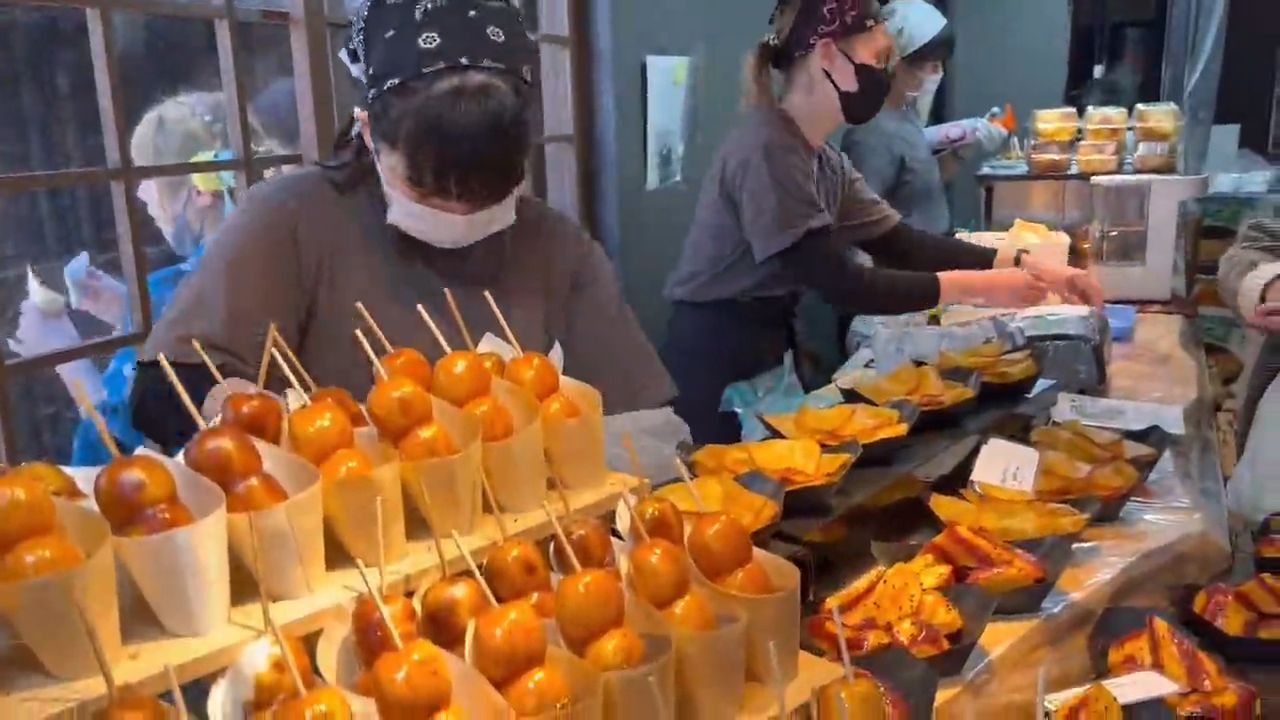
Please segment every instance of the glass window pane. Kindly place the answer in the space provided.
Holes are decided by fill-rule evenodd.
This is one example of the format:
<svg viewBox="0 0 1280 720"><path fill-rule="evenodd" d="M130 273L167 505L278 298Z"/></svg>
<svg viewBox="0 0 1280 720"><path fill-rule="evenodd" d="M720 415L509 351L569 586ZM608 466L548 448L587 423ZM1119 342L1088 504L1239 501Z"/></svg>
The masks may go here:
<svg viewBox="0 0 1280 720"><path fill-rule="evenodd" d="M118 13L115 17L117 40L117 69L122 80L122 99L126 126L132 128L130 152L136 165L156 165L187 162L204 153L229 152L235 154L226 137L226 109L223 101L214 22L200 19L149 16L136 13Z"/></svg>
<svg viewBox="0 0 1280 720"><path fill-rule="evenodd" d="M265 155L297 152L299 147L299 124L288 26L283 24L239 23L240 59L238 67L241 71L253 133L251 137L255 155Z"/></svg>
<svg viewBox="0 0 1280 720"><path fill-rule="evenodd" d="M353 108L364 104L362 86L352 76L347 67L338 56L338 52L344 47L351 31L347 28L331 27L329 31L331 70L333 80L337 122L339 129L343 128L349 120Z"/></svg>
<svg viewBox="0 0 1280 720"><path fill-rule="evenodd" d="M0 174L80 168L105 165L105 155L84 11L73 8L33 8L0 6L0 102Z"/></svg>
<svg viewBox="0 0 1280 720"><path fill-rule="evenodd" d="M42 460L64 464L101 464L105 449L97 439L88 423L83 423L70 393L69 382L92 388L120 375L117 367L111 366L118 353L93 357L64 366L59 370L43 369L11 378L7 385L8 405L5 409L5 423L12 429L14 445L8 448L8 458L11 463ZM126 411L123 403L107 401L106 394L97 394L95 405L107 411L116 428ZM116 429L112 434L129 434Z"/></svg>
<svg viewBox="0 0 1280 720"><path fill-rule="evenodd" d="M329 13L331 14L349 17L353 16L361 4L361 0L328 0L327 4Z"/></svg>

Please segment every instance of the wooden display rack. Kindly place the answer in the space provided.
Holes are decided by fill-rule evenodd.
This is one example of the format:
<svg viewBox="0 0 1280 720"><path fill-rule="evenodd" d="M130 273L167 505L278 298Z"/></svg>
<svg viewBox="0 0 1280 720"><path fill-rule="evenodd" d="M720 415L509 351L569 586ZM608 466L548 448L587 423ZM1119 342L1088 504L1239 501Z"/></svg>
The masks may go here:
<svg viewBox="0 0 1280 720"><path fill-rule="evenodd" d="M165 665L171 666L181 684L219 672L233 663L244 647L264 634L262 611L247 572L240 576L232 569L232 607L228 624L203 637L174 637L165 633L140 598L121 597L121 624L125 642L124 658L113 666L116 682L155 695L168 689ZM0 638L0 718L87 717L88 711L105 703L107 687L98 676L72 681L60 681L45 673L26 649L7 638ZM323 587L304 599L274 602L271 617L288 635L301 636L319 632L326 622L342 613L345 605L364 590L352 560L339 550L328 551L328 569ZM410 538L407 558L387 568L387 587L394 591L407 591L438 574L435 548L429 538ZM601 487L567 492L574 511L597 515L614 511L622 490L637 487L640 479L612 472ZM554 531L543 510L528 513L504 515L511 534L536 541L550 536ZM493 515L484 516L477 531L463 539L468 550L479 562L500 543L499 534ZM452 543L444 543L450 572L465 571L465 562ZM555 508L559 504L554 494L547 496ZM122 568L116 568L121 581L126 576Z"/></svg>

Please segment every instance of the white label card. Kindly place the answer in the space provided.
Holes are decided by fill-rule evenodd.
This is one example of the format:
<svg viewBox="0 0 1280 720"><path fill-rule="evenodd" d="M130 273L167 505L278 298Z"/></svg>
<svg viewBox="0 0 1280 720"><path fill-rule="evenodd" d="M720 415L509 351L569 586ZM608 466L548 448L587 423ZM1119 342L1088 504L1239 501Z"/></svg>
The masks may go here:
<svg viewBox="0 0 1280 720"><path fill-rule="evenodd" d="M1035 306L1021 310L1016 315L1020 318L1069 316L1067 317L1088 317L1092 311L1090 307L1081 305L1058 304L1060 305L1047 305Z"/></svg>
<svg viewBox="0 0 1280 720"><path fill-rule="evenodd" d="M1034 493L1039 461L1039 453L1035 448L998 438L991 438L983 445L977 457L971 477L971 482L1025 492L1030 494Z"/></svg>
<svg viewBox="0 0 1280 720"><path fill-rule="evenodd" d="M1186 691L1176 683L1160 673L1152 671L1142 671L1100 681L1102 685L1110 691L1120 705L1128 706ZM1050 711L1058 708L1087 690L1092 684L1062 691L1045 696L1045 708Z"/></svg>
<svg viewBox="0 0 1280 720"><path fill-rule="evenodd" d="M1181 435L1185 434L1184 410L1181 406L1157 403L1101 398L1065 393L1060 395L1051 413L1052 419L1059 423L1075 421L1094 426L1125 430L1139 430L1156 425L1173 434Z"/></svg>

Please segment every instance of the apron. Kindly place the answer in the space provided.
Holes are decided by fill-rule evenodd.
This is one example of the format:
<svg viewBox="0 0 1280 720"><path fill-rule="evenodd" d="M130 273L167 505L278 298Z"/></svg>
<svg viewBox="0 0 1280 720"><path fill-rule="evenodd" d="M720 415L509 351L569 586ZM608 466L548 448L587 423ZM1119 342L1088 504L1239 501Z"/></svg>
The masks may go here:
<svg viewBox="0 0 1280 720"><path fill-rule="evenodd" d="M795 348L794 316L797 300L793 295L775 298L728 300L698 303L674 302L661 357L677 386L678 395L673 405L674 411L689 426L694 443L736 443L742 438L737 414L720 410L721 398L726 387L732 383L750 379L780 365L787 351Z"/></svg>

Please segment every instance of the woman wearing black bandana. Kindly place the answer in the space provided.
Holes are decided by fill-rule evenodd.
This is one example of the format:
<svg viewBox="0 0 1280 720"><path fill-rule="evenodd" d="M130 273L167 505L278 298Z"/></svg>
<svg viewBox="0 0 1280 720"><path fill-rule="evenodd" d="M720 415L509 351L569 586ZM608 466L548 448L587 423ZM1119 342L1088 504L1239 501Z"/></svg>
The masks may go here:
<svg viewBox="0 0 1280 720"><path fill-rule="evenodd" d="M356 18L344 59L367 88L366 101L334 164L302 170L255 187L221 231L197 272L185 284L148 340L143 357L154 360L161 351L178 363L185 384L200 401L214 383L191 350L190 339L199 339L228 377L255 378L267 325L273 321L318 384L343 387L362 397L372 381L369 366L351 334L357 325L354 303L363 302L394 345L417 348L434 359L443 354L414 307L421 302L444 326L450 315L442 290L450 288L476 341L485 332L502 335L482 294L491 289L523 347L547 352L557 340L563 347L567 373L601 389L608 414L660 407L674 396L673 384L622 298L612 266L600 247L575 223L521 192L532 139L533 70L538 52L515 7L492 0L367 0ZM141 364L132 402L138 427L165 448L179 447L194 431L154 362ZM463 345L462 335L445 327L455 347Z"/></svg>
<svg viewBox="0 0 1280 720"><path fill-rule="evenodd" d="M866 182L826 140L843 126L865 123L878 113L890 88L886 69L893 47L874 0L784 0L773 13L773 33L758 45L747 62L746 111L729 133L708 173L680 261L668 281L666 293L674 306L662 355L680 390L675 409L690 426L696 442L732 442L739 434L736 416L719 410L725 386L775 368L794 344L792 322L800 294L812 290L841 313L900 314L958 302L1019 308L1040 301L1049 290L1093 304L1101 303L1101 291L1080 271L1045 266L904 226L898 214L867 188ZM781 97L774 93L775 70L782 83Z"/></svg>

